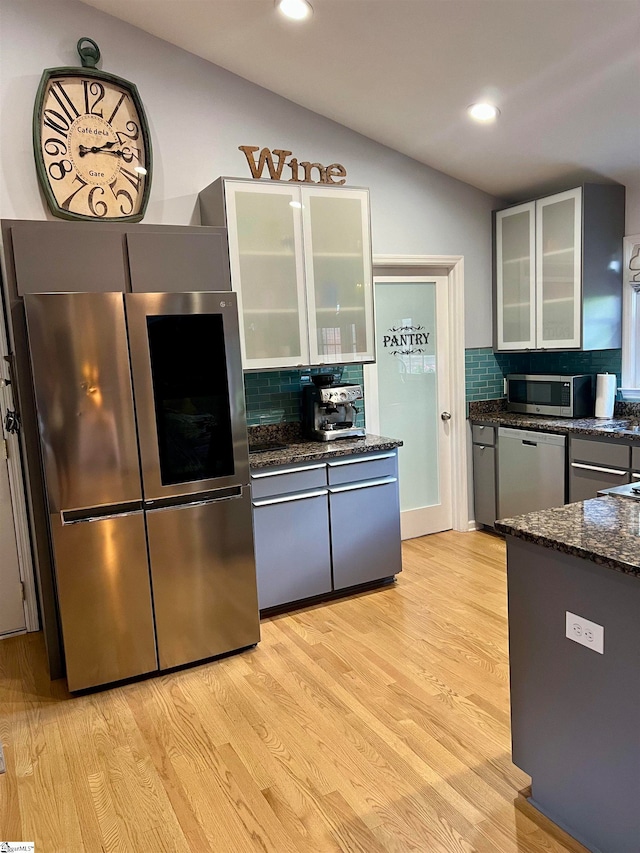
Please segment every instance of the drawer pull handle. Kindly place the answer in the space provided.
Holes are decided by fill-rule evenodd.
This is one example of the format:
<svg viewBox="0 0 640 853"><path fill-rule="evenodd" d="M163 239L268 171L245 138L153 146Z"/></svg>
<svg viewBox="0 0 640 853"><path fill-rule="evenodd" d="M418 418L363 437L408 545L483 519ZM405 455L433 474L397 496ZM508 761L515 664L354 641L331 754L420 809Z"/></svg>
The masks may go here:
<svg viewBox="0 0 640 853"><path fill-rule="evenodd" d="M332 494L351 490L367 488L394 483L396 483L397 479L392 477L388 477L383 479L377 480L364 481L360 483L338 486L330 486L328 491Z"/></svg>
<svg viewBox="0 0 640 853"><path fill-rule="evenodd" d="M363 463L391 458L395 456L394 452L389 453L374 455L352 459L333 461L328 461L327 464L331 467L337 467L347 465L353 465Z"/></svg>
<svg viewBox="0 0 640 853"><path fill-rule="evenodd" d="M296 495L288 495L281 497L264 500L259 500L253 501L253 507L260 507L287 502L295 501L328 495L328 489L311 492L307 492Z"/></svg>
<svg viewBox="0 0 640 853"><path fill-rule="evenodd" d="M640 480L640 474L636 473L633 473L632 476L633 480L634 479Z"/></svg>
<svg viewBox="0 0 640 853"><path fill-rule="evenodd" d="M620 476L624 476L628 473L626 470L612 469L589 465L581 463L572 462L570 467L592 471Z"/></svg>
<svg viewBox="0 0 640 853"><path fill-rule="evenodd" d="M324 463L320 463L285 469L280 469L276 471L269 471L261 473L251 473L251 479L258 479L272 477L276 477L282 475L295 473L304 471L317 470L321 469L325 467Z"/></svg>

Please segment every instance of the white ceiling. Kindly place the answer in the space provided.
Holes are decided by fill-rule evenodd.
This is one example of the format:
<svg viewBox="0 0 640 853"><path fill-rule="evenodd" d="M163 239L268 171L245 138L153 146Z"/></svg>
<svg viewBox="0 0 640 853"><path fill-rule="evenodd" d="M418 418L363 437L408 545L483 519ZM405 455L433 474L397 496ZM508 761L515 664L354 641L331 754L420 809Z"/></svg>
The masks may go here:
<svg viewBox="0 0 640 853"><path fill-rule="evenodd" d="M287 22L275 12L273 0L82 0L96 7L411 157L499 197L515 200L554 191L586 179L610 179L640 190L640 0L311 0L315 15L306 23ZM491 126L472 125L465 114L466 105L489 97L502 110L498 122Z"/></svg>

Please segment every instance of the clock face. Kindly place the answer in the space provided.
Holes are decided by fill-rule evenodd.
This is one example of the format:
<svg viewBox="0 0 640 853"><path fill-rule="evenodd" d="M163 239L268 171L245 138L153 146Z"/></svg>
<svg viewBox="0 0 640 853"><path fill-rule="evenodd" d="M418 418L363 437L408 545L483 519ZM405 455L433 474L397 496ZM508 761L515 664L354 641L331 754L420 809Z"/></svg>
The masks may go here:
<svg viewBox="0 0 640 853"><path fill-rule="evenodd" d="M36 151L40 174L52 211L57 215L71 219L138 220L142 218L148 195L151 165L149 139L142 107L135 87L110 75L111 79L87 75L86 70L77 74L68 73L43 78L44 86L37 105L34 127Z"/></svg>

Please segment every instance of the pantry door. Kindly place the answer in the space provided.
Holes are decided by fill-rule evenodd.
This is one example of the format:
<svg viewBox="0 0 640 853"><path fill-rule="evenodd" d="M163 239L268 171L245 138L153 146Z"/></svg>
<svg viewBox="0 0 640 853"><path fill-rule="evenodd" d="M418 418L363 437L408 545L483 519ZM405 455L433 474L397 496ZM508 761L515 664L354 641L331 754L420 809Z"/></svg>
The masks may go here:
<svg viewBox="0 0 640 853"><path fill-rule="evenodd" d="M452 440L449 363L448 354L449 306L448 292L449 280L446 276L382 276L374 278L376 363L365 369L365 400L368 431L403 440L403 445L399 450L399 472L402 538L407 539L452 528Z"/></svg>

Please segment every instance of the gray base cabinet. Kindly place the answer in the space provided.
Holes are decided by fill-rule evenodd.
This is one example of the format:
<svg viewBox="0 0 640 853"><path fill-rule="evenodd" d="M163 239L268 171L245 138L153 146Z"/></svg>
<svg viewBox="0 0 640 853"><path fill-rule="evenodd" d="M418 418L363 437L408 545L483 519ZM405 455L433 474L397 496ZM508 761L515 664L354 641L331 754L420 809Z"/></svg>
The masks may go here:
<svg viewBox="0 0 640 853"><path fill-rule="evenodd" d="M634 853L640 849L640 742L636 715L640 702L640 680L636 674L640 657L640 584L637 577L623 574L588 561L508 536L507 553L512 761L533 778L531 802L590 849L611 853ZM567 613L575 614L604 627L603 655L565 637Z"/></svg>
<svg viewBox="0 0 640 853"><path fill-rule="evenodd" d="M252 471L252 498L259 608L263 610L392 577L402 570L399 495L397 476L397 451L393 450L338 458L327 462L282 466Z"/></svg>
<svg viewBox="0 0 640 853"><path fill-rule="evenodd" d="M401 570L400 537L400 522L397 481L375 481L371 483L336 487L330 490L331 532L334 589L341 589L393 576Z"/></svg>
<svg viewBox="0 0 640 853"><path fill-rule="evenodd" d="M294 601L331 592L332 588L329 530L328 491L254 501L254 532L256 543L258 594L259 609L266 609Z"/></svg>
<svg viewBox="0 0 640 853"><path fill-rule="evenodd" d="M632 450L632 463L631 482L636 485L640 484L640 447L633 447Z"/></svg>
<svg viewBox="0 0 640 853"><path fill-rule="evenodd" d="M599 491L631 483L630 469L631 461L631 448L617 441L592 440L571 437L569 444L569 502L578 502L596 497Z"/></svg>
<svg viewBox="0 0 640 853"><path fill-rule="evenodd" d="M472 425L473 455L474 514L476 524L493 527L496 521L497 503L495 428L491 426L479 425Z"/></svg>

